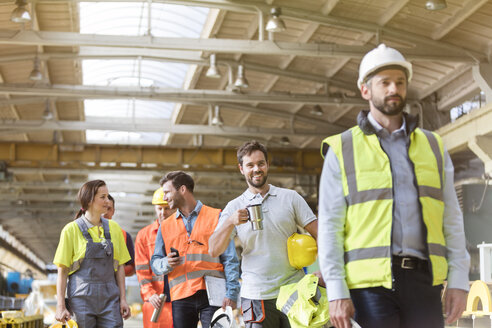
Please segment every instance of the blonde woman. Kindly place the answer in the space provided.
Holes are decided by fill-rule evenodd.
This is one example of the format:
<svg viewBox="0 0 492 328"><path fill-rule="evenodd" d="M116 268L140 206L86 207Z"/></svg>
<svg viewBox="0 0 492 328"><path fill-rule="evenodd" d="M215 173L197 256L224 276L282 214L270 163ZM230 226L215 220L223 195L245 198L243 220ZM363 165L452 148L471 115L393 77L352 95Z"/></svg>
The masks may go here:
<svg viewBox="0 0 492 328"><path fill-rule="evenodd" d="M65 226L61 233L60 240L53 263L58 266L57 289L57 305L55 318L59 321L66 322L74 315L79 328L106 327L123 327L123 319L130 318L130 310L126 301L124 264L130 260L130 256L126 247L120 226L113 221L100 218L107 210L109 205L108 190L104 181L100 180L94 180L86 183L79 190L78 197L81 207L74 220ZM65 300L65 290L67 290L67 300Z"/></svg>

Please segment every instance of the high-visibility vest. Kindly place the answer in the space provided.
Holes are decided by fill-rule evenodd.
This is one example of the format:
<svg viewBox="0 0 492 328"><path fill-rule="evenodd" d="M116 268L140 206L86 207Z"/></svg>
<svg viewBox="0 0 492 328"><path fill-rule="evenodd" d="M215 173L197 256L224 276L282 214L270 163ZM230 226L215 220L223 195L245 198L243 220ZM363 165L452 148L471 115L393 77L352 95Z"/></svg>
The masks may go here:
<svg viewBox="0 0 492 328"><path fill-rule="evenodd" d="M318 286L318 278L312 274L307 274L297 283L291 284L280 287L279 294L277 298L276 305L277 309L287 315L292 328L315 328L322 327L329 321L329 310L328 308L329 302L327 297L326 288Z"/></svg>
<svg viewBox="0 0 492 328"><path fill-rule="evenodd" d="M177 249L181 257L184 257L184 263L177 266L168 274L171 297L173 301L194 295L197 291L206 289L204 278L205 275L225 278L223 266L218 257L211 257L208 253L208 240L214 231L219 219L220 210L203 205L196 220L190 236L188 236L183 220L174 215L164 220L161 224L161 231L167 254L171 253L170 247Z"/></svg>
<svg viewBox="0 0 492 328"><path fill-rule="evenodd" d="M331 147L338 159L341 171L343 190L347 205L344 239L346 281L350 289L381 286L392 289L391 254L392 223L394 202L393 197L392 173L388 157L382 148L374 131L355 126L341 134L326 138L322 143L322 152ZM437 134L418 128L410 129L408 155L413 165L419 200L421 207L421 216L426 228L426 252L430 262L434 285L442 284L447 276L446 246L443 231L443 222L444 204L443 200L444 152L442 141ZM364 128L364 122L359 122Z"/></svg>
<svg viewBox="0 0 492 328"><path fill-rule="evenodd" d="M173 323L169 290L167 282L167 276L158 276L153 273L150 266L150 260L154 251L156 238L159 226L158 222L156 219L153 223L143 228L138 232L135 243L135 256L136 272L140 287L140 291L141 297L144 302L142 309L143 315L143 324L144 328L173 328ZM155 294L159 294L164 293L167 295L166 302L157 323L153 323L150 321L154 308L148 301L151 296Z"/></svg>

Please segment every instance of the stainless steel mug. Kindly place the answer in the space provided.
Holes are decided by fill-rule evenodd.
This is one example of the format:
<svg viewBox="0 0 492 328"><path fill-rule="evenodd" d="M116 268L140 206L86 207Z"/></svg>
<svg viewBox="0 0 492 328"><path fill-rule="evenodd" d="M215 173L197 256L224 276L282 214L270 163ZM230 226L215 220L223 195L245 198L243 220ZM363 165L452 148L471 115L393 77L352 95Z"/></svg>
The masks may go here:
<svg viewBox="0 0 492 328"><path fill-rule="evenodd" d="M252 228L253 231L262 230L263 230L263 215L262 208L261 204L254 204L252 205L247 205L246 208L248 212L248 219L250 220Z"/></svg>

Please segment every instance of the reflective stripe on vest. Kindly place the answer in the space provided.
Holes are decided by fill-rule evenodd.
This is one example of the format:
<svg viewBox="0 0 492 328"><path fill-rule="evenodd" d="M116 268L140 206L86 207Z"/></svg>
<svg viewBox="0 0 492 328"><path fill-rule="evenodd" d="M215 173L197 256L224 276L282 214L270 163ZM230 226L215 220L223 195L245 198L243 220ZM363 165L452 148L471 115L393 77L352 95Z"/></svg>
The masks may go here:
<svg viewBox="0 0 492 328"><path fill-rule="evenodd" d="M142 270L150 270L150 265L148 264L143 264L139 265L136 265L135 267L137 271Z"/></svg>
<svg viewBox="0 0 492 328"><path fill-rule="evenodd" d="M338 135L326 138L321 146L329 145L336 155L340 165L343 190L347 205L347 214L345 226L344 257L348 288L362 288L380 286L392 288L391 265L391 227L393 215L393 185L391 168L388 157L381 147L378 138L375 134L365 135L360 128L356 126ZM427 247L432 266L433 285L442 284L447 274L446 249L442 226L444 207L443 198L444 152L441 139L433 132L417 129L410 134L410 144L408 150L409 158L413 164L419 199L421 204L423 221L427 229Z"/></svg>
<svg viewBox="0 0 492 328"><path fill-rule="evenodd" d="M220 263L220 259L217 257L213 257L208 254L186 254L186 261L203 261L215 263Z"/></svg>
<svg viewBox="0 0 492 328"><path fill-rule="evenodd" d="M212 276L221 278L225 278L225 275L223 271L213 270L202 270L198 271L194 271L186 274L175 278L169 282L170 289L171 288L185 282L188 280L190 280L204 277L205 276Z"/></svg>

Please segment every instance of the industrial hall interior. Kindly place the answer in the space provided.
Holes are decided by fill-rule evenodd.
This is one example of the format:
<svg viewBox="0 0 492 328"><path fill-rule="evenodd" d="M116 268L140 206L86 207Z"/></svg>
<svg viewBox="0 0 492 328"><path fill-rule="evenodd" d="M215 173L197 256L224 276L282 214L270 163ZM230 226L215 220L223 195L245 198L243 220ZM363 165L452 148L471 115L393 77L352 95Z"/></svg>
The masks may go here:
<svg viewBox="0 0 492 328"><path fill-rule="evenodd" d="M237 148L254 139L268 148L268 184L295 191L318 217L321 179L324 161L320 151L323 140L357 126L359 112L370 109L358 86L359 66L364 55L382 44L398 50L411 65L413 73L406 94L405 112L418 118L417 126L438 134L454 165L454 187L463 216L463 224L470 261L469 274L470 287L465 310L453 327L492 327L492 193L488 188L492 179L492 0L64 0L0 0L0 312L0 327L15 327L14 323L37 321L36 327L56 326L58 268L54 260L64 227L73 222L79 211L88 211L78 199L86 181L104 180L115 210L110 229L115 221L138 248L138 233L157 220L154 197L169 172L182 171L194 179L193 198L203 204L220 210L254 184L238 163ZM137 269L126 275L126 299L132 317L124 321L124 327L146 327L143 296ZM234 324L229 327L245 327L240 310L234 310ZM320 265L318 260L303 270L307 273L318 271ZM234 239L239 262L244 245ZM297 225L299 234L310 232L308 226ZM94 194L88 206L97 206ZM116 255L116 237L110 239Z"/></svg>

